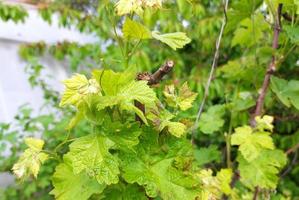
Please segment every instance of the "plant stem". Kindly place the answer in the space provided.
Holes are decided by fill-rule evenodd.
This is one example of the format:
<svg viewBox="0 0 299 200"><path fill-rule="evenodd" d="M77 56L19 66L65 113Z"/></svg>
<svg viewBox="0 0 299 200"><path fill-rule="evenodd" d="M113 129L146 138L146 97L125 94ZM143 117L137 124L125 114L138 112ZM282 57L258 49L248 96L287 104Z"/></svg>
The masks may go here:
<svg viewBox="0 0 299 200"><path fill-rule="evenodd" d="M203 111L204 106L209 93L209 90L212 79L213 78L215 69L218 63L220 46L224 30L227 23L227 14L228 4L229 0L224 0L224 17L222 23L222 24L219 35L216 42L216 49L214 55L213 61L210 72L209 76L205 89L204 96L201 103L198 111L197 114L196 120L192 131L191 142L194 143L195 131L198 127L200 117Z"/></svg>
<svg viewBox="0 0 299 200"><path fill-rule="evenodd" d="M273 55L270 63L267 70L263 83L261 91L257 100L256 105L255 111L251 118L250 124L254 127L256 122L255 121L255 117L261 115L267 90L269 86L271 77L274 72L275 72L277 63L275 55ZM279 4L275 21L274 30L274 35L272 44L272 48L275 50L278 48L279 36L282 27L281 26L281 16L283 4Z"/></svg>
<svg viewBox="0 0 299 200"><path fill-rule="evenodd" d="M229 130L226 136L226 160L227 166L228 168L232 168L231 155L231 144L230 140L231 140L232 129L233 113L231 113L229 126Z"/></svg>
<svg viewBox="0 0 299 200"><path fill-rule="evenodd" d="M272 58L267 70L263 83L262 88L256 103L256 106L254 114L251 117L250 123L253 128L256 124L255 117L261 115L264 103L266 93L269 87L271 77L274 72L275 72L277 63L276 62L276 56L272 54ZM281 17L283 4L279 3L277 10L277 15L275 15L274 34L273 38L272 47L274 50L278 49L279 41L279 35L281 31L282 27L281 26ZM257 200L259 191L259 187L257 186L256 185L253 200Z"/></svg>

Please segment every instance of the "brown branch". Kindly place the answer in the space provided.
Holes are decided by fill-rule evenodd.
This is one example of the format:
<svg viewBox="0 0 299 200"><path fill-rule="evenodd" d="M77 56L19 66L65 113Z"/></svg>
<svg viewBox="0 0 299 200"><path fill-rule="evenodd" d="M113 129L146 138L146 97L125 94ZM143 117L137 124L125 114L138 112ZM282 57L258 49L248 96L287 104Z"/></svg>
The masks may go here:
<svg viewBox="0 0 299 200"><path fill-rule="evenodd" d="M160 82L164 76L168 74L172 69L174 66L174 61L170 60L168 60L154 73L152 74L150 74L147 72L137 74L136 80L143 80L147 81L149 86L155 85L156 84ZM139 109L144 113L145 113L145 105L135 100L134 102L135 106ZM141 122L139 123L141 124L143 123L139 116L137 115L135 115L136 122L137 121Z"/></svg>
<svg viewBox="0 0 299 200"><path fill-rule="evenodd" d="M275 72L276 68L276 59L275 55L273 55L270 63L267 70L263 83L260 94L259 95L256 104L255 111L251 117L251 122L250 120L251 126L255 126L256 122L255 121L255 117L261 115L264 104L265 97L270 83L270 79L273 73ZM274 50L278 48L279 36L282 27L281 26L281 16L283 4L279 4L278 6L276 19L275 20L274 31L274 35L272 45L272 47Z"/></svg>
<svg viewBox="0 0 299 200"><path fill-rule="evenodd" d="M296 145L286 151L285 153L288 155L294 152L296 152L297 149L299 149L299 143L296 144Z"/></svg>
<svg viewBox="0 0 299 200"><path fill-rule="evenodd" d="M257 200L258 199L259 187L255 187L255 192L254 193L253 200Z"/></svg>
<svg viewBox="0 0 299 200"><path fill-rule="evenodd" d="M255 111L252 115L251 118L250 123L252 127L255 127L256 125L255 117L261 115L264 104L265 97L268 89L269 87L271 77L274 72L275 72L276 68L276 59L275 55L272 55L272 57L271 62L270 62L264 79L260 94L259 95L256 104ZM274 34L272 43L272 47L275 51L278 47L279 43L279 35L281 31L282 28L281 23L282 10L283 4L279 3L277 10L277 14L275 18L274 27ZM259 188L257 185L255 188L253 200L258 200Z"/></svg>

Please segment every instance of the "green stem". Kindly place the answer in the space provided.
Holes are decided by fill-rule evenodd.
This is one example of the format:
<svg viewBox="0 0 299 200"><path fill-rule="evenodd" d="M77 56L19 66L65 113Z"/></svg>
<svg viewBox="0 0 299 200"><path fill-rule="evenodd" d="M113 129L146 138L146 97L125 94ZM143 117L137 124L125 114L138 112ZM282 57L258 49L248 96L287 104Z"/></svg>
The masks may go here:
<svg viewBox="0 0 299 200"><path fill-rule="evenodd" d="M226 137L226 163L228 168L232 168L231 155L231 141L232 127L233 117L233 113L231 113L230 121L229 125L229 129L227 134Z"/></svg>

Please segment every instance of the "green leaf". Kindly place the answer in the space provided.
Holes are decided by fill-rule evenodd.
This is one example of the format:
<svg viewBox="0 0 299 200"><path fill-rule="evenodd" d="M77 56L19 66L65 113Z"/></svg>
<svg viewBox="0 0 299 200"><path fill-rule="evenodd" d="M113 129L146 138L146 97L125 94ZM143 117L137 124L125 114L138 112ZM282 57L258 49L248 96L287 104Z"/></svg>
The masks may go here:
<svg viewBox="0 0 299 200"><path fill-rule="evenodd" d="M141 0L119 0L116 5L116 10L118 15L122 15L129 14L133 12L138 13L136 14L141 15L143 12L143 8L161 8L162 6L162 0L141 1L139 1Z"/></svg>
<svg viewBox="0 0 299 200"><path fill-rule="evenodd" d="M166 44L172 48L174 50L176 50L178 48L182 48L187 44L191 42L191 39L186 36L186 33L180 32L170 33L164 34L160 34L160 33L156 31L152 31L152 37Z"/></svg>
<svg viewBox="0 0 299 200"><path fill-rule="evenodd" d="M229 195L232 191L231 187L230 184L231 186L231 181L233 173L232 174L232 169L221 169L217 174L217 176L216 176L220 184L220 189L224 194Z"/></svg>
<svg viewBox="0 0 299 200"><path fill-rule="evenodd" d="M233 2L233 4L231 6L232 9L229 10L227 14L228 18L228 22L227 25L226 30L230 31L235 29L238 24L244 19L248 17L250 18L255 11L263 2L263 0L254 0L256 1L248 0L241 0L239 1Z"/></svg>
<svg viewBox="0 0 299 200"><path fill-rule="evenodd" d="M69 79L63 81L64 85L65 85L66 89L62 97L60 104L60 106L69 105L75 105L75 106L79 105L86 96L90 94L100 94L100 89L98 84L95 79L92 79L88 80L84 75L78 74L76 74Z"/></svg>
<svg viewBox="0 0 299 200"><path fill-rule="evenodd" d="M271 88L278 98L285 106L289 107L292 105L297 109L299 110L299 81L297 80L293 80L287 81L283 79L278 78L273 76L271 79Z"/></svg>
<svg viewBox="0 0 299 200"><path fill-rule="evenodd" d="M114 142L118 149L125 151L129 151L128 150L132 151L134 146L135 146L139 143L139 139L138 138L141 134L140 124L138 123L127 123L115 122L111 122L110 123L108 119L106 119L101 127L100 132L102 131L104 135Z"/></svg>
<svg viewBox="0 0 299 200"><path fill-rule="evenodd" d="M241 179L240 179L243 184L252 189L257 186L264 189L275 189L279 178L278 176L279 172L285 165L287 161L286 155L280 150L262 150L257 158L249 162L241 155L238 156L237 160L239 164L238 168L240 172Z"/></svg>
<svg viewBox="0 0 299 200"><path fill-rule="evenodd" d="M148 86L146 81L134 81L134 80L116 90L116 94L113 96L100 96L99 99L97 107L99 111L107 107L116 106L114 105L119 105L121 110L126 110L135 112L147 125L147 121L144 116L144 115L138 108L134 106L134 102L135 100L145 105L146 106L152 106L155 104L156 98L155 92Z"/></svg>
<svg viewBox="0 0 299 200"><path fill-rule="evenodd" d="M44 145L44 141L39 139L33 138L27 138L26 137L25 142L28 147L19 159L18 162L13 165L12 169L17 178L25 178L32 174L35 178L36 178L40 169L40 166L48 159L48 155L42 152L42 149Z"/></svg>
<svg viewBox="0 0 299 200"><path fill-rule="evenodd" d="M217 176L213 176L213 171L210 169L204 169L200 171L198 175L201 182L201 189L202 187L201 195L201 199L205 200L216 199L220 199L223 195L223 193L227 195L229 195L231 192L230 184L232 176L232 170L230 169L221 169L217 174Z"/></svg>
<svg viewBox="0 0 299 200"><path fill-rule="evenodd" d="M122 184L119 184L111 186L110 187L106 189L103 193L103 200L146 200L148 199L145 194L141 187L136 184L126 184L128 185Z"/></svg>
<svg viewBox="0 0 299 200"><path fill-rule="evenodd" d="M126 182L131 183L136 183L144 187L147 195L150 197L156 197L159 195L162 199L166 200L195 199L199 194L198 181L192 176L196 174L188 171L188 162L184 165L185 171L184 172L174 166L174 161L178 158L187 158L192 156L192 147L186 139L180 140L176 138L168 136L164 139L164 144L162 148L158 141L158 133L151 129L147 128L148 129L143 129L143 133L141 142L136 148L136 153L126 153L120 155L121 167L123 171L122 175Z"/></svg>
<svg viewBox="0 0 299 200"><path fill-rule="evenodd" d="M241 21L240 26L239 28L235 30L231 45L234 46L239 45L247 47L251 47L252 46L260 40L263 36L263 31L267 30L268 26L264 20L263 15L259 14L255 14L254 20L247 18Z"/></svg>
<svg viewBox="0 0 299 200"><path fill-rule="evenodd" d="M142 12L142 4L138 3L140 2L136 0L119 0L116 4L116 11L118 15L122 15L129 14L133 12Z"/></svg>
<svg viewBox="0 0 299 200"><path fill-rule="evenodd" d="M79 174L82 172L86 172L90 177L95 177L97 181L101 184L106 184L108 185L117 183L119 179L118 178L119 171L117 158L110 153L109 150L113 145L113 142L107 138L98 134L90 134L90 135L78 138L69 146L70 150L68 154L69 158L72 163L74 174Z"/></svg>
<svg viewBox="0 0 299 200"><path fill-rule="evenodd" d="M223 121L222 117L225 113L225 107L222 105L217 105L209 108L208 111L202 114L199 123L199 130L206 134L211 134L221 129L221 128L224 124L224 119Z"/></svg>
<svg viewBox="0 0 299 200"><path fill-rule="evenodd" d="M195 155L196 163L200 165L201 166L208 163L215 161L216 162L220 162L221 160L221 154L219 150L218 151L217 146L212 145L206 148L202 148L198 149L195 150Z"/></svg>
<svg viewBox="0 0 299 200"><path fill-rule="evenodd" d="M265 132L253 132L252 128L248 126L242 126L244 127L239 127L235 129L235 133L231 135L231 144L234 145L239 145L239 150L243 156L246 160L251 161L257 158L262 150L265 149L274 149L274 144L272 138L268 135L271 133Z"/></svg>
<svg viewBox="0 0 299 200"><path fill-rule="evenodd" d="M288 38L290 39L292 43L297 44L299 44L299 27L295 26L291 26L288 25L284 26L284 29L286 33ZM298 2L298 8L299 6L299 0Z"/></svg>
<svg viewBox="0 0 299 200"><path fill-rule="evenodd" d="M70 160L67 154L64 158L64 162L59 164L56 168L53 176L52 181L54 189L49 193L55 195L55 199L60 200L87 200L93 194L102 192L106 186L105 185L101 185L94 179L90 177L84 172L78 174L74 174L72 165Z"/></svg>
<svg viewBox="0 0 299 200"><path fill-rule="evenodd" d="M193 103L197 96L197 93L192 92L188 86L187 82L185 82L179 89L178 93L177 95L173 84L172 85L166 86L163 93L166 98L166 101L169 106L174 107L178 107L182 110L184 111L192 107L192 103Z"/></svg>
<svg viewBox="0 0 299 200"><path fill-rule="evenodd" d="M274 127L272 123L273 123L274 118L272 116L264 115L263 117L257 116L255 117L256 125L257 123L256 128L261 131L262 131L266 130L272 132Z"/></svg>
<svg viewBox="0 0 299 200"><path fill-rule="evenodd" d="M122 31L123 31L123 34L126 39L131 39L129 38L136 39L148 39L152 37L151 34L150 30L148 29L143 25L137 22L133 21L129 18L126 18Z"/></svg>
<svg viewBox="0 0 299 200"><path fill-rule="evenodd" d="M177 122L172 122L168 120L164 120L166 121L162 121L162 123L160 125L160 130L163 130L166 126L168 130L172 135L173 135L177 137L180 137L186 133L186 127L183 123Z"/></svg>
<svg viewBox="0 0 299 200"><path fill-rule="evenodd" d="M159 108L153 108L150 113L148 113L147 117L151 120L158 129L160 132L164 130L165 129L171 134L175 136L175 137L179 137L183 136L186 132L187 127L186 126L185 124L178 122L174 122L170 120L175 116L171 114L171 113L164 109L159 110Z"/></svg>

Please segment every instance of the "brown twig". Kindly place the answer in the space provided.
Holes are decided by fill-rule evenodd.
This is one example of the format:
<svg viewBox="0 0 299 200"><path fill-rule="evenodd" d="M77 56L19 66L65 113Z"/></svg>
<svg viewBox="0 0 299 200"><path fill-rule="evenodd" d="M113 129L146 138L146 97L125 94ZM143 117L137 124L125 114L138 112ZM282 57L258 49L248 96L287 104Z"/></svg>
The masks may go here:
<svg viewBox="0 0 299 200"><path fill-rule="evenodd" d="M255 127L256 125L255 117L261 115L263 107L266 94L269 87L271 77L274 72L275 72L276 68L276 59L275 55L272 55L272 58L267 70L260 93L257 100L255 110L251 117L250 123L252 127ZM278 47L279 43L279 35L281 31L282 28L281 23L282 10L283 4L279 3L277 10L277 14L275 18L274 27L274 34L272 43L272 47L275 51ZM253 200L257 200L258 199L259 189L258 185L255 189Z"/></svg>
<svg viewBox="0 0 299 200"><path fill-rule="evenodd" d="M292 153L297 151L298 148L299 150L299 143L296 144L296 145L286 151L285 153L288 155Z"/></svg>
<svg viewBox="0 0 299 200"><path fill-rule="evenodd" d="M155 85L156 84L160 82L164 76L168 74L172 69L174 66L174 61L170 60L168 60L154 73L152 74L150 74L147 72L137 74L136 80L143 80L147 81L149 86ZM137 101L134 101L135 106L139 109L144 113L145 113L145 105ZM139 116L135 115L136 121L139 121L141 125L142 123L142 121Z"/></svg>
<svg viewBox="0 0 299 200"><path fill-rule="evenodd" d="M270 79L273 73L275 72L276 68L276 59L275 55L273 55L270 63L267 70L260 93L257 100L255 110L251 118L250 124L252 125L250 126L255 126L256 122L255 121L255 117L261 115L264 103L266 93L268 89L270 81ZM277 15L274 23L274 35L272 45L272 47L274 50L278 48L279 36L280 33L282 28L281 25L281 17L283 4L279 4L278 7L277 11Z"/></svg>

